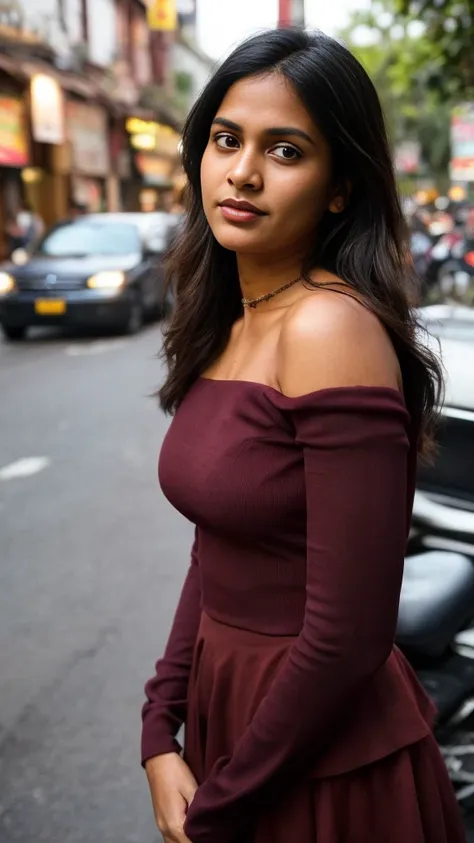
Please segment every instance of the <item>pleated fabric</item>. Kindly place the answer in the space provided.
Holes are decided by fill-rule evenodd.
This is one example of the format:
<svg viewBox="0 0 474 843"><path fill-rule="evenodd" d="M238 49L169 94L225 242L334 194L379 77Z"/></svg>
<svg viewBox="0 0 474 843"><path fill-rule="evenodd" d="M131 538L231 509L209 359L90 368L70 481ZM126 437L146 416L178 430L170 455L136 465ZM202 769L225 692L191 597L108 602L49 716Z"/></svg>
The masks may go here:
<svg viewBox="0 0 474 843"><path fill-rule="evenodd" d="M425 737L374 762L342 774L323 777L317 765L304 777L289 781L274 794L269 802L261 804L254 830L242 843L465 843L466 837L453 791L444 762L431 731ZM231 627L202 614L189 685L188 708L185 742L185 758L200 783L205 780L217 759L230 755L254 714L295 639L291 636L268 636Z"/></svg>

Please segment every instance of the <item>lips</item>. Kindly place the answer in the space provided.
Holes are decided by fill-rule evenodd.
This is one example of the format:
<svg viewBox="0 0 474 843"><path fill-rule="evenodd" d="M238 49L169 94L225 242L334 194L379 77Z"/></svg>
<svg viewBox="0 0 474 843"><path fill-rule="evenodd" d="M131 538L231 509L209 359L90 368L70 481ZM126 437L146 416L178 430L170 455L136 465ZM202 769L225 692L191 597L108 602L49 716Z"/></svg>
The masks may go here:
<svg viewBox="0 0 474 843"><path fill-rule="evenodd" d="M220 210L222 215L229 223L242 224L252 223L260 217L268 215L253 204L243 200L238 200L230 198L225 200L219 204Z"/></svg>
<svg viewBox="0 0 474 843"><path fill-rule="evenodd" d="M229 198L220 203L219 203L221 208L227 208L236 210L243 213L252 214L256 216L265 216L266 212L263 211L256 206L251 203L246 201Z"/></svg>

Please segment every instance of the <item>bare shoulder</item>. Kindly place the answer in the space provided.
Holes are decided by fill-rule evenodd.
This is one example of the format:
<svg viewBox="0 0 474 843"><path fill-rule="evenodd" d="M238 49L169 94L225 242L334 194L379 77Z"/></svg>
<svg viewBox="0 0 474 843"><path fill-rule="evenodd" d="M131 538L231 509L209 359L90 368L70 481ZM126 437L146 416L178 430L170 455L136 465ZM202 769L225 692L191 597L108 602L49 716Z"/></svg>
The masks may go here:
<svg viewBox="0 0 474 843"><path fill-rule="evenodd" d="M278 381L282 392L291 397L326 388L361 385L401 388L401 377L397 358L388 334L379 320L363 303L352 296L330 290L319 289L309 292L290 308L282 323L277 355Z"/></svg>

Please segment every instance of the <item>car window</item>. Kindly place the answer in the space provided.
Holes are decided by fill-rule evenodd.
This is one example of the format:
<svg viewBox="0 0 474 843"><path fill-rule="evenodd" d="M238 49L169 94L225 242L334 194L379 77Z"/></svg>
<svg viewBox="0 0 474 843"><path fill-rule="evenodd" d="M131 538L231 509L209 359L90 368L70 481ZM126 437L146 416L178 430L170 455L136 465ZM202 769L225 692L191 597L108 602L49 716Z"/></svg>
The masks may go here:
<svg viewBox="0 0 474 843"><path fill-rule="evenodd" d="M123 223L110 223L90 222L85 220L58 226L46 234L37 249L36 253L46 256L57 257L84 257L98 255L119 255L135 253L141 249L139 233L136 226Z"/></svg>

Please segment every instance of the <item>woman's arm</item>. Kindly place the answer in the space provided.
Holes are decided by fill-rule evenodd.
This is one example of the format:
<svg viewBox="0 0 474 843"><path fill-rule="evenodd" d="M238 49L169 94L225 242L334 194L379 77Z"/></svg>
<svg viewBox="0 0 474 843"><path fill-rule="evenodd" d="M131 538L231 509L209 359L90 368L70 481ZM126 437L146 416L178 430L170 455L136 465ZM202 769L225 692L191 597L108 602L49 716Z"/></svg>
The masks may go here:
<svg viewBox="0 0 474 843"><path fill-rule="evenodd" d="M154 756L172 752L181 752L181 747L175 737L185 719L189 676L200 619L201 609L201 594L200 573L198 563L198 530L196 529L191 555L191 564L183 587L164 655L156 664L156 674L146 683L145 690L147 699L142 712L143 725L142 734L142 764Z"/></svg>

